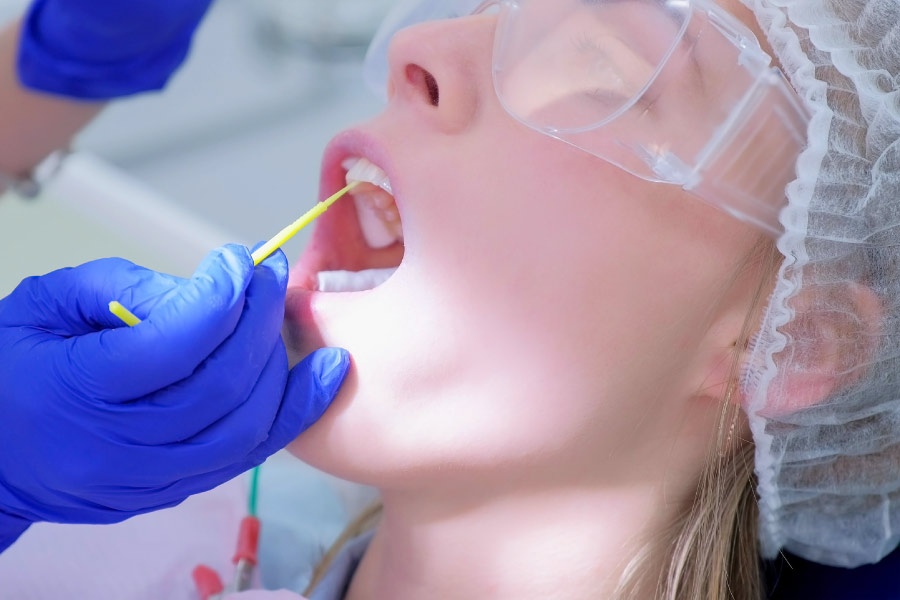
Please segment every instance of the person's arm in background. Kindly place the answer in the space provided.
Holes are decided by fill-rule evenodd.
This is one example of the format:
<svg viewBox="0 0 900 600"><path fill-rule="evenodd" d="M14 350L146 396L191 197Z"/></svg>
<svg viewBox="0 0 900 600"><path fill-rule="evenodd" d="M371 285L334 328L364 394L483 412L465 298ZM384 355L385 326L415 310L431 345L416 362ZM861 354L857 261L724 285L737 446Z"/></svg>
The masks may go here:
<svg viewBox="0 0 900 600"><path fill-rule="evenodd" d="M74 135L102 109L104 103L72 100L31 91L21 85L16 68L21 25L18 20L0 29L0 172L23 178L44 158L54 151L67 146ZM27 529L30 522L0 510L0 549L5 549Z"/></svg>
<svg viewBox="0 0 900 600"><path fill-rule="evenodd" d="M104 106L104 102L69 99L28 90L21 84L16 67L18 53L21 22L17 21L0 29L0 171L17 176L25 176L39 162L55 150L66 147L73 136L95 116Z"/></svg>
<svg viewBox="0 0 900 600"><path fill-rule="evenodd" d="M106 100L162 89L186 58L195 32L213 0L33 0L24 18L0 31L0 170L15 175L27 174L34 165L55 150L67 146L70 139L99 112Z"/></svg>

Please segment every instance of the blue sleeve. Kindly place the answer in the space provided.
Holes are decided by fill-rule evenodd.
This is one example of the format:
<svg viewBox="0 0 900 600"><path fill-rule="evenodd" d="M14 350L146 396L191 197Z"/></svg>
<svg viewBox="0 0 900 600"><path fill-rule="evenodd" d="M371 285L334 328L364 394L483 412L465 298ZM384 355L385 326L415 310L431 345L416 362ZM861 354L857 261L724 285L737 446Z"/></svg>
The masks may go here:
<svg viewBox="0 0 900 600"><path fill-rule="evenodd" d="M786 552L780 555L778 559L767 563L767 574L769 593L768 600L794 600L798 598L813 598L817 600L841 600L854 599L877 600L895 600L900 598L900 580L897 575L900 565L900 548L876 564L865 565L852 569L826 566L807 561Z"/></svg>
<svg viewBox="0 0 900 600"><path fill-rule="evenodd" d="M31 524L29 521L14 516L0 510L0 552L4 551L12 545Z"/></svg>

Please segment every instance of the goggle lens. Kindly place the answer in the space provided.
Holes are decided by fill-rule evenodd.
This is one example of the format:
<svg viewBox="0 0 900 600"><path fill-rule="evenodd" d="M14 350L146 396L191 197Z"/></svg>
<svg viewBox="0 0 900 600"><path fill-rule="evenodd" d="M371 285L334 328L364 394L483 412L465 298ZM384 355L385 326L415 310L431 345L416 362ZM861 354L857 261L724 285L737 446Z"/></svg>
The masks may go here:
<svg viewBox="0 0 900 600"><path fill-rule="evenodd" d="M533 126L549 131L567 130L598 126L617 116L644 95L662 65L676 48L690 14L688 4L635 1L612 1L556 0L552 2L525 0L507 4L497 32L494 56L494 77L498 94L508 110Z"/></svg>

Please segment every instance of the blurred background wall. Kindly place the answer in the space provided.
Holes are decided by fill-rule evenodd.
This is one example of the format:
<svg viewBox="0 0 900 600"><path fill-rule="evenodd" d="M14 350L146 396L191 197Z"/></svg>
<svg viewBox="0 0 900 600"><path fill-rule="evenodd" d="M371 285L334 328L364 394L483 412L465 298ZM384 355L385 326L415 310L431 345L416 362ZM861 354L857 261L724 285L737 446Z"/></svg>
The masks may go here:
<svg viewBox="0 0 900 600"><path fill-rule="evenodd" d="M321 154L328 141L339 131L378 112L382 103L362 83L361 64L365 46L394 0L218 0L197 34L191 56L163 93L145 95L113 104L76 139L75 148L95 155L101 160L91 165L91 183L74 194L68 186L51 186L40 199L30 203L10 196L0 199L0 296L7 294L23 277L105 256L123 256L150 267L182 275L189 274L209 245L232 241L250 244L267 238L307 209L317 198ZM0 24L19 16L27 4L24 0L0 0ZM307 238L301 237L285 248L290 259L295 260ZM132 204L144 211L121 226ZM123 214L113 214L103 207L119 203ZM176 222L189 223L189 227L167 226Z"/></svg>

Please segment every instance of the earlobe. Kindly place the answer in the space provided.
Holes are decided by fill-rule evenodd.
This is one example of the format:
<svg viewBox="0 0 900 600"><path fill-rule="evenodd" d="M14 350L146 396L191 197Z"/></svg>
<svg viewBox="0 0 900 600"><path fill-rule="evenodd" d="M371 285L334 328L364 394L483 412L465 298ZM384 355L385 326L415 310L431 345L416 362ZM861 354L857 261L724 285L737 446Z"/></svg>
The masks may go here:
<svg viewBox="0 0 900 600"><path fill-rule="evenodd" d="M879 298L870 287L853 282L832 285L828 290L821 287L802 290L788 302L796 317L780 330L789 338L787 348L773 357L779 370L769 389L765 408L760 412L763 416L774 417L794 413L823 402L834 393L851 385L865 376L868 364L877 350L883 310Z"/></svg>

